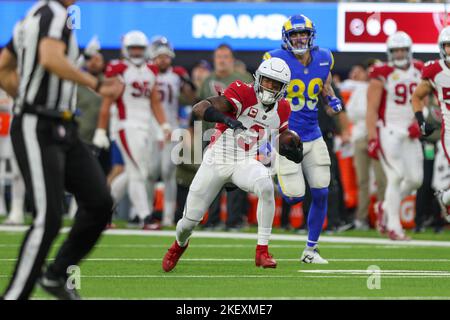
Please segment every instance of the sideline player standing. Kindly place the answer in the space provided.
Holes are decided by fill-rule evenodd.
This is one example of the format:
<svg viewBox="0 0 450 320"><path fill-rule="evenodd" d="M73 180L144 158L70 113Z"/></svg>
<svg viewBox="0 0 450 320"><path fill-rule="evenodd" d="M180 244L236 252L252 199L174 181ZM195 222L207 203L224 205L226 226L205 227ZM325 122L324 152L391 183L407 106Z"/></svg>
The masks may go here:
<svg viewBox="0 0 450 320"><path fill-rule="evenodd" d="M419 140L420 130L412 112L411 101L412 94L419 82L423 63L412 58L412 40L405 32L396 32L387 39L387 50L388 62L374 66L369 75L370 79L367 98L368 100L366 120L368 132L368 141L369 155L380 160L387 179L387 184L384 201L379 209L378 222L379 231L384 234L387 230L390 240L410 240L405 234L400 222L400 208L401 200L421 186L423 178L423 151Z"/></svg>
<svg viewBox="0 0 450 320"><path fill-rule="evenodd" d="M8 161L11 169L11 205L10 212L7 219L3 223L7 225L20 225L24 223L24 211L25 189L24 182L17 163L16 157L13 152L12 144L8 119L12 119L12 115L13 99L7 95L4 90L0 89L0 118L3 114L4 119L0 119L0 173L2 180L6 179L6 166ZM1 180L0 191L0 216L6 212L6 205L4 199L4 181ZM2 126L7 126L3 128Z"/></svg>
<svg viewBox="0 0 450 320"><path fill-rule="evenodd" d="M165 37L155 37L150 46L150 51L154 65L158 68L157 83L157 87L167 120L173 129L179 128L179 118L180 96L186 99L188 103L192 105L195 101L195 90L189 78L189 74L183 67L177 66L172 66L172 59L176 56L173 48ZM176 196L177 187L176 182L176 168L175 163L171 158L171 153L175 144L170 141L165 141L162 151L155 147L154 159L158 158L158 175L160 172L164 185L164 209L162 223L163 226L173 226L175 222ZM159 129L159 125L155 123L156 126L155 131Z"/></svg>
<svg viewBox="0 0 450 320"><path fill-rule="evenodd" d="M271 232L275 208L273 184L269 169L255 159L259 144L269 139L270 130L278 130L282 132L288 128L287 122L290 112L290 107L287 101L282 98L290 78L290 69L282 59L274 58L263 62L257 70L254 84L246 84L240 81L235 81L225 90L223 95L208 98L195 105L193 112L198 118L211 122L216 122L216 131L206 152L202 163L190 187L182 219L177 223L176 232L176 240L165 255L162 264L163 269L167 272L172 270L187 247L193 230L199 224L207 209L226 182L231 182L246 192L254 192L259 198L257 211L258 227L258 238L255 261L256 265L266 268L275 268L277 264L268 251L268 244ZM280 152L299 163L302 156L301 148L291 148L283 151L280 144Z"/></svg>
<svg viewBox="0 0 450 320"><path fill-rule="evenodd" d="M434 91L438 99L442 114L442 122L441 141L446 157L450 164L450 72L450 25L441 31L438 40L440 55L440 59L427 62L423 69L422 76L422 80L414 92L412 99L413 110L418 121L422 135L428 136L435 130L426 123L422 112L425 104L424 100ZM447 208L450 204L450 189L438 190L435 194L440 205L443 217L450 223L450 215Z"/></svg>
<svg viewBox="0 0 450 320"><path fill-rule="evenodd" d="M277 158L277 171L280 191L288 203L293 204L303 201L305 190L304 174L311 189L312 202L308 216L308 240L301 258L301 262L308 263L327 264L327 260L323 259L318 252L318 241L327 213L328 189L330 182L330 170L331 160L318 123L318 104L320 94L336 114L342 110L342 103L335 95L331 85L332 78L330 71L333 67L334 63L333 57L330 51L313 45L316 32L313 22L304 15L296 15L289 18L283 26L282 31L283 44L281 49L272 50L264 55L264 59L275 57L283 59L289 66L291 70L291 80L287 89L286 99L290 102L292 112L289 119L289 129L295 131L301 138L304 143L304 159L301 164L297 164L281 156Z"/></svg>
<svg viewBox="0 0 450 320"><path fill-rule="evenodd" d="M28 299L40 274L50 248L60 229L63 211L62 202L65 190L75 195L80 209L69 234L53 262L38 282L49 293L61 299L79 299L76 290L67 286L67 268L76 264L92 249L111 216L113 203L106 184L106 179L98 162L86 145L80 140L74 115L76 104L76 83L88 87L105 96L114 96L123 89L123 84L116 78L108 79L103 82L77 68L75 64L79 54L77 41L73 32L68 28L66 8L73 4L74 0L39 1L31 7L23 20L16 25L12 39L0 54L0 85L10 96L15 97L14 116L11 128L11 135L14 151L25 182L27 192L31 197L34 210L33 214L34 220L23 241L13 275L4 294L4 300Z"/></svg>
<svg viewBox="0 0 450 320"><path fill-rule="evenodd" d="M166 139L170 139L171 126L166 121L166 117L156 87L156 76L158 72L156 67L147 63L148 57L148 39L142 31L130 31L123 38L122 54L124 59L111 62L106 68L105 77L121 76L125 83L125 89L117 100L107 98L103 100L98 122L98 127L94 136L93 143L99 147L106 148L110 145L106 132L111 107L115 102L118 112L119 121L117 126L118 130L118 137L117 142L125 162L125 172L127 176L128 184L121 183L119 189L128 186L128 194L139 219L139 224L145 228L151 213L147 188L148 181L151 177L153 184L157 177L151 176L157 163L152 157L156 132L152 131L152 117L154 116L160 125ZM111 188L115 202L119 202L115 195L124 193L117 190L117 177L112 183Z"/></svg>

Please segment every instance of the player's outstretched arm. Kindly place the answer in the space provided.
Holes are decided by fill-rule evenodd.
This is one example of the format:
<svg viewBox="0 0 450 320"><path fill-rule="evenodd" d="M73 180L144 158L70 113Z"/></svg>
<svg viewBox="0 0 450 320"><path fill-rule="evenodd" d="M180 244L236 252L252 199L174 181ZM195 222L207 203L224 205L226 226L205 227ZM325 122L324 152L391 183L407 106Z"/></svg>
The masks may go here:
<svg viewBox="0 0 450 320"><path fill-rule="evenodd" d="M424 117L423 113L423 109L430 93L432 92L432 86L428 80L422 80L416 88L412 96L411 101L414 113L420 127L422 135L427 136L431 134L435 130L432 126L426 123Z"/></svg>
<svg viewBox="0 0 450 320"><path fill-rule="evenodd" d="M16 97L18 91L19 81L19 77L17 71L17 60L14 54L6 47L0 52L0 88L4 89L11 97Z"/></svg>
<svg viewBox="0 0 450 320"><path fill-rule="evenodd" d="M376 125L378 118L378 112L382 97L383 91L383 82L379 79L370 79L367 94L367 103L366 124L368 133L368 137L369 141L377 138L377 134Z"/></svg>
<svg viewBox="0 0 450 320"><path fill-rule="evenodd" d="M87 87L97 92L103 96L110 96L115 99L120 95L123 90L123 84L118 78L110 78L103 81L88 73L80 70L65 56L66 47L65 43L59 40L47 37L40 41L39 46L39 63L48 71L63 79L68 80Z"/></svg>
<svg viewBox="0 0 450 320"><path fill-rule="evenodd" d="M234 109L230 102L223 96L214 96L201 101L195 105L194 104L193 111L194 115L198 118L208 122L224 123L230 128L234 130L236 129L247 130L239 120L234 119L224 113L233 113Z"/></svg>

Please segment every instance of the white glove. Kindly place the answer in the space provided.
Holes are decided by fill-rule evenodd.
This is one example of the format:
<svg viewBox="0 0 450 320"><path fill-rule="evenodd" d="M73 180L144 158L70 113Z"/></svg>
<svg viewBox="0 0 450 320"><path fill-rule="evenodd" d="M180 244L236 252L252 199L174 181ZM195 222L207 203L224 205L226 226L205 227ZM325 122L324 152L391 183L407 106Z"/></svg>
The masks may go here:
<svg viewBox="0 0 450 320"><path fill-rule="evenodd" d="M171 140L171 136L172 130L171 125L169 123L165 122L160 126L164 136L164 138L166 141L170 141Z"/></svg>
<svg viewBox="0 0 450 320"><path fill-rule="evenodd" d="M95 131L93 139L93 143L96 147L104 149L107 149L110 145L110 143L106 133L106 130L101 128L97 128Z"/></svg>

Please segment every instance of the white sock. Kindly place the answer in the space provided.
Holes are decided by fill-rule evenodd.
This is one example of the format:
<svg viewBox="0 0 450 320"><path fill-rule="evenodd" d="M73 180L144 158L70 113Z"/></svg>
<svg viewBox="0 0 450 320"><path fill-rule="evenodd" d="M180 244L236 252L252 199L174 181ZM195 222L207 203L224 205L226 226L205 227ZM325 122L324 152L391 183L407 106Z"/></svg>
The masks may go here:
<svg viewBox="0 0 450 320"><path fill-rule="evenodd" d="M401 196L398 191L400 189L393 183L388 182L386 190L385 200L383 206L384 204L384 211L387 216L387 228L390 232L392 230L398 232L402 232L403 229L401 225L400 218L400 210Z"/></svg>
<svg viewBox="0 0 450 320"><path fill-rule="evenodd" d="M6 161L0 159L0 177L3 177L0 179L0 216L5 216L7 213L7 209L5 201L5 179L3 178L6 174Z"/></svg>
<svg viewBox="0 0 450 320"><path fill-rule="evenodd" d="M15 172L14 178L12 182L12 188L11 192L12 194L10 219L13 219L17 221L24 221L24 208L25 190L25 186L22 178L19 172Z"/></svg>
<svg viewBox="0 0 450 320"><path fill-rule="evenodd" d="M257 245L268 245L270 239L275 211L275 204L273 186L271 179L261 179L255 183L255 192L258 197L257 216L258 226Z"/></svg>
<svg viewBox="0 0 450 320"><path fill-rule="evenodd" d="M442 199L445 205L450 205L450 189L446 190L445 190L442 195Z"/></svg>
<svg viewBox="0 0 450 320"><path fill-rule="evenodd" d="M123 198L125 195L127 189L128 177L126 173L122 171L122 173L115 177L111 183L111 194L116 204L120 202Z"/></svg>
<svg viewBox="0 0 450 320"><path fill-rule="evenodd" d="M174 222L174 217L176 205L176 183L175 176L173 173L168 180L164 180L164 205L163 222L166 224L170 224L171 226Z"/></svg>
<svg viewBox="0 0 450 320"><path fill-rule="evenodd" d="M145 180L132 179L134 180L129 180L128 185L128 194L132 204L135 208L137 212L137 216L142 220L150 214L149 202L146 187Z"/></svg>
<svg viewBox="0 0 450 320"><path fill-rule="evenodd" d="M193 221L188 219L184 217L178 221L176 228L176 239L179 245L182 247L186 246L192 233L194 229L199 223L200 222Z"/></svg>

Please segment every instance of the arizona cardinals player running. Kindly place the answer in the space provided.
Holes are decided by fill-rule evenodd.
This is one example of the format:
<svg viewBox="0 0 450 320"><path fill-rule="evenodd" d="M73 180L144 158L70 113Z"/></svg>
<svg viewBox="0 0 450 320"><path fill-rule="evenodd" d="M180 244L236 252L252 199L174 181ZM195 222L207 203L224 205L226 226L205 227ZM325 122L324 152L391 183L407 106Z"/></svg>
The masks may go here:
<svg viewBox="0 0 450 320"><path fill-rule="evenodd" d="M258 144L268 140L271 130L282 132L288 128L288 120L290 113L290 104L282 98L290 79L290 69L284 61L278 58L272 58L263 62L256 71L255 84L246 84L240 81L233 82L224 92L221 96L211 97L196 104L193 111L196 116L206 121L216 122L216 133L212 136L210 145L204 156L203 161L190 187L183 216L176 225L176 240L165 255L162 264L164 271L169 272L175 267L179 259L188 246L190 237L194 229L202 219L205 212L225 183L231 182L245 191L255 193L259 198L257 211L258 227L258 238L256 250L255 265L265 268L275 268L277 264L268 250L268 243L272 228L275 206L273 184L269 169L255 159L258 148ZM292 147L285 150L280 146L280 153L298 163L302 160L302 151L300 147Z"/></svg>

